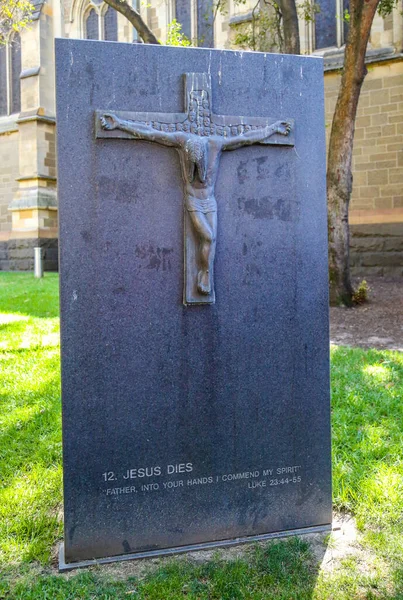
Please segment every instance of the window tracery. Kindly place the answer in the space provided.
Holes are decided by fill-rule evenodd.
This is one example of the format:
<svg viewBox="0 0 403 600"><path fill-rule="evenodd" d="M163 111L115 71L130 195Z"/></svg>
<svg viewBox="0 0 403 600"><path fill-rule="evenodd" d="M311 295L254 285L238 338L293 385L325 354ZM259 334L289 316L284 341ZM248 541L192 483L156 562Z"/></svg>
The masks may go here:
<svg viewBox="0 0 403 600"><path fill-rule="evenodd" d="M0 46L0 116L4 116L20 112L21 108L20 80L21 66L21 41L19 33L12 33L6 44Z"/></svg>
<svg viewBox="0 0 403 600"><path fill-rule="evenodd" d="M92 0L89 5L84 14L84 24L83 31L85 39L95 40L118 41L118 31L117 12L112 8L103 2L96 2Z"/></svg>
<svg viewBox="0 0 403 600"><path fill-rule="evenodd" d="M320 10L315 16L314 22L308 24L308 35L310 42L310 51L317 50L324 50L327 48L338 48L344 45L348 31L348 23L344 17L347 10L348 13L349 4L349 0L315 0Z"/></svg>

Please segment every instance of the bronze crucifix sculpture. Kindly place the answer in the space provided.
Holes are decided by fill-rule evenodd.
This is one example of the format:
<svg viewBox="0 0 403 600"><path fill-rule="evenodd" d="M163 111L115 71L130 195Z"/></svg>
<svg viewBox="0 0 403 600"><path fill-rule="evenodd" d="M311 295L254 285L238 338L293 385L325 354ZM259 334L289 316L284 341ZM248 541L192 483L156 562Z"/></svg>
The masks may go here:
<svg viewBox="0 0 403 600"><path fill-rule="evenodd" d="M204 73L187 73L185 77L185 113L138 113L96 111L96 138L113 137L149 141L176 148L179 153L184 185L185 211L185 265L184 304L212 304L215 300L213 271L216 245L217 221L217 205L215 197L215 187L221 153L226 150L232 150L255 143L293 146L293 120L277 121L259 117L237 117L216 115L212 112L210 75Z"/></svg>

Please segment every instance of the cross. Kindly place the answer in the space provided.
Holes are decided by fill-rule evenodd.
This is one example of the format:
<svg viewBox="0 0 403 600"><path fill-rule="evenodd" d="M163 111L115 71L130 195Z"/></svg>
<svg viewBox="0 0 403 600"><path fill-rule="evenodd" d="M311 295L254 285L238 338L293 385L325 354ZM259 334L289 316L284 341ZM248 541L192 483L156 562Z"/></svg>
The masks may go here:
<svg viewBox="0 0 403 600"><path fill-rule="evenodd" d="M176 148L179 153L184 186L185 272L183 304L211 304L215 302L214 279L213 273L216 244L217 220L217 204L215 198L215 185L222 151L233 150L246 145L264 144L294 146L294 120L276 121L270 118L217 115L212 112L212 100L211 77L206 73L185 73L184 78L185 86L185 111L178 113L130 112L111 112L100 110L95 111L95 129L97 138L114 138L143 140Z"/></svg>

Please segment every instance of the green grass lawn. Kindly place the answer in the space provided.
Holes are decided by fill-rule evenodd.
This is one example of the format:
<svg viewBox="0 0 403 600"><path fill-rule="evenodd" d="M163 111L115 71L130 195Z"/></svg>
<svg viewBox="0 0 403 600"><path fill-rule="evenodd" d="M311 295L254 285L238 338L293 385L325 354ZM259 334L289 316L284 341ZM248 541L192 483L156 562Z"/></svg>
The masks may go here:
<svg viewBox="0 0 403 600"><path fill-rule="evenodd" d="M55 544L62 537L61 508L62 494L58 296L58 275L47 274L43 280L35 280L31 274L0 273L0 598L28 600L33 599L117 599L166 600L185 598L189 600L344 599L403 599L403 354L397 352L336 348L332 350L333 471L335 509L354 514L360 534L360 553L340 561L336 570L323 573L308 542L303 537L250 546L237 558L229 559L218 553L209 561L197 562L185 558L165 560L151 567L140 577L124 576L112 567L88 569L68 576L55 574ZM331 535L323 544L323 549L333 544Z"/></svg>

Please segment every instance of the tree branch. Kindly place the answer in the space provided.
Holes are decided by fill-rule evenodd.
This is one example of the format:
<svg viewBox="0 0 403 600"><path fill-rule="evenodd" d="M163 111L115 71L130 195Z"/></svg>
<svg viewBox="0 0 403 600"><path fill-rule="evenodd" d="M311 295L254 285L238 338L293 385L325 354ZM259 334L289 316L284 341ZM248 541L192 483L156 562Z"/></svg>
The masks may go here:
<svg viewBox="0 0 403 600"><path fill-rule="evenodd" d="M106 3L117 11L124 15L137 31L144 43L153 44L161 44L151 30L142 18L139 12L129 5L129 3L125 0L105 0Z"/></svg>
<svg viewBox="0 0 403 600"><path fill-rule="evenodd" d="M260 2L260 0L257 0L256 4L252 10L252 36L253 50L257 51L256 50L256 26L255 28L256 22L255 11L259 8Z"/></svg>
<svg viewBox="0 0 403 600"><path fill-rule="evenodd" d="M278 3L281 10L283 21L284 43L284 49L286 54L300 54L300 48L299 31L298 18L295 0L279 0Z"/></svg>

